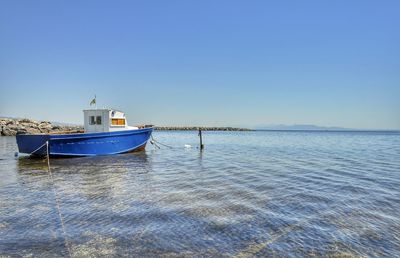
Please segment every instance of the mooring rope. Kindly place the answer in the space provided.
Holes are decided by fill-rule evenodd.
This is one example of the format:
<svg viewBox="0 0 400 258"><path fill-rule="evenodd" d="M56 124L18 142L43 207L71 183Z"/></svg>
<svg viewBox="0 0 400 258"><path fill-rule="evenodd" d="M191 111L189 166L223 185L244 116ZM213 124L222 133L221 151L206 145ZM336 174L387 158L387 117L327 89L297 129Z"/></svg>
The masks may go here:
<svg viewBox="0 0 400 258"><path fill-rule="evenodd" d="M154 139L153 135L151 135L151 139L150 143L153 144L160 149L160 147L156 145L159 144L166 147L171 148L175 148L172 146L170 146L166 144L164 144Z"/></svg>
<svg viewBox="0 0 400 258"><path fill-rule="evenodd" d="M48 142L46 140L46 142L36 149L29 154L30 155L34 154L36 152L42 148L46 145L47 145Z"/></svg>
<svg viewBox="0 0 400 258"><path fill-rule="evenodd" d="M156 147L156 148L161 149L161 147L157 145L157 144L154 140L152 135L151 138L153 140L150 140L150 143Z"/></svg>
<svg viewBox="0 0 400 258"><path fill-rule="evenodd" d="M68 252L68 257L72 257L72 253L70 248L70 244L68 240L65 228L64 220L62 215L61 212L58 195L56 190L55 183L53 175L51 171L50 162L49 143L47 140L45 144L46 145L47 163L48 167L49 177L52 183L53 194L54 194L56 205L57 210L61 225L64 238L64 243Z"/></svg>

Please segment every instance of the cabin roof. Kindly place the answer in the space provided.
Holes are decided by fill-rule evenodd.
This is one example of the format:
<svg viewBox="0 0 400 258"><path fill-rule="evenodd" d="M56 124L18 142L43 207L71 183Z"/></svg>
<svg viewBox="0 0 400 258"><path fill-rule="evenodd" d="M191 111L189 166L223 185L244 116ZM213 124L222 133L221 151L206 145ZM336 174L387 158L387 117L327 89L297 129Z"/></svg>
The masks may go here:
<svg viewBox="0 0 400 258"><path fill-rule="evenodd" d="M123 113L125 112L116 109L106 108L99 108L101 109L97 108L99 109L85 109L82 111L117 111Z"/></svg>

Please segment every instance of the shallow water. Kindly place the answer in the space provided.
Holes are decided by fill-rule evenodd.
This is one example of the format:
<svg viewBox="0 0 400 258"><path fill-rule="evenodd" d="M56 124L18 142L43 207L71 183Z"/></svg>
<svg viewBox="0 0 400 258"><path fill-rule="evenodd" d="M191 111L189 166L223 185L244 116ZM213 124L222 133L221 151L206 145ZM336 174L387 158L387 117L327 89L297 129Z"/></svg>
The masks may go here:
<svg viewBox="0 0 400 258"><path fill-rule="evenodd" d="M46 160L15 157L16 145L14 137L0 137L0 256L65 256L70 252L73 257L92 256L216 256L267 256L290 257L329 256L368 256L391 257L400 256L400 134L376 132L203 132L205 150L201 153L196 147L198 143L197 132L155 132L154 136L158 141L175 147L156 149L150 144L144 152L112 156L64 159L51 159L52 180L48 172ZM184 148L184 144L191 144L193 148ZM63 220L64 233L58 210Z"/></svg>

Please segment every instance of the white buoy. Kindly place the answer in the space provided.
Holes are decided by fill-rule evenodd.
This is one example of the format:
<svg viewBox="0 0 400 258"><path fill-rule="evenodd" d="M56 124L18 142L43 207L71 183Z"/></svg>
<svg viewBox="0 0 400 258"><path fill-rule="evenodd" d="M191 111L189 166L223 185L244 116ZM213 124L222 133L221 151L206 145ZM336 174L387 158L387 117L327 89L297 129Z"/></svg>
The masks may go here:
<svg viewBox="0 0 400 258"><path fill-rule="evenodd" d="M192 146L188 144L185 144L184 147L187 148L191 148Z"/></svg>

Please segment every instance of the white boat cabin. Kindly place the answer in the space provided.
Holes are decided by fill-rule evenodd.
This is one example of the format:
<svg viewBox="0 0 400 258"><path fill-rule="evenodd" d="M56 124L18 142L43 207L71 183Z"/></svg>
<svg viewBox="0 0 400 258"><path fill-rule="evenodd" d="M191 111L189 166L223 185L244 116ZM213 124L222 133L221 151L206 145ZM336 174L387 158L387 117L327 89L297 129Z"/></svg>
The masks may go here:
<svg viewBox="0 0 400 258"><path fill-rule="evenodd" d="M120 111L116 110L108 109L89 109L87 110L83 110L84 114L84 129L85 133L100 132L108 132L128 130L134 130L139 128L137 127L127 126L127 120L124 113Z"/></svg>

